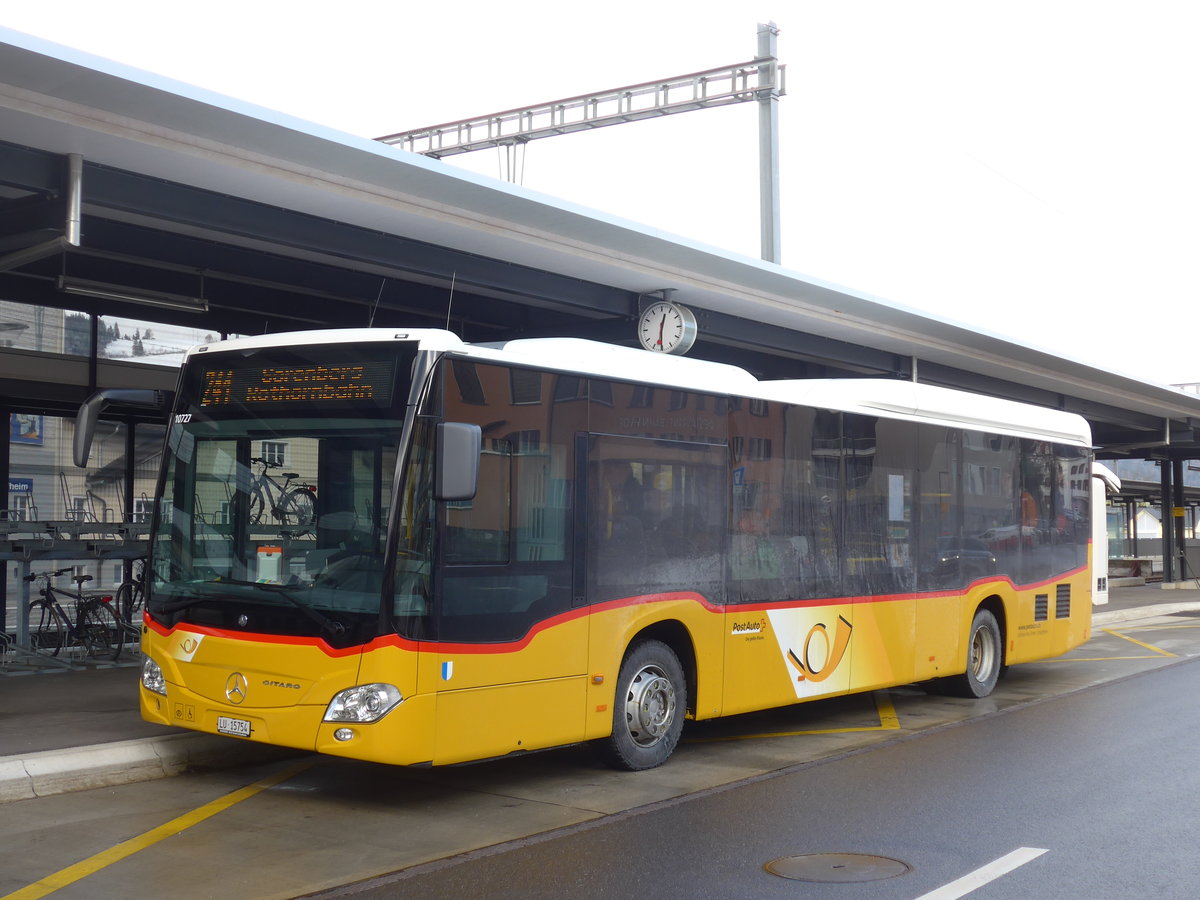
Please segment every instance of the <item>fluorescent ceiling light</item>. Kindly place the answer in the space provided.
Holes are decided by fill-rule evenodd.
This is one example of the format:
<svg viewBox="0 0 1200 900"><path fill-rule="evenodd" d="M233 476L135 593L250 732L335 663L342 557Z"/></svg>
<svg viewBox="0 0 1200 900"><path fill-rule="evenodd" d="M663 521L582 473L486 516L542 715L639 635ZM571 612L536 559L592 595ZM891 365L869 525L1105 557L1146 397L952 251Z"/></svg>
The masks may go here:
<svg viewBox="0 0 1200 900"><path fill-rule="evenodd" d="M58 289L63 292L74 295L134 303L190 312L208 312L208 303L207 299L165 292L146 290L67 276L58 276Z"/></svg>

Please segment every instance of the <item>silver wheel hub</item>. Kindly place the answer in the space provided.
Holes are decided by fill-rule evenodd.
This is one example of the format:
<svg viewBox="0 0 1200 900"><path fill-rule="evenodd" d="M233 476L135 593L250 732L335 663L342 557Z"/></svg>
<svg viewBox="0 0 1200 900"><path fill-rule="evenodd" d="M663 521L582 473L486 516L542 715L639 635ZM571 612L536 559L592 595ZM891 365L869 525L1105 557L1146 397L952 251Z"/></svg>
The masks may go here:
<svg viewBox="0 0 1200 900"><path fill-rule="evenodd" d="M988 678L995 664L995 642L991 630L986 627L981 627L975 631L972 638L971 653L971 670L974 676L981 681Z"/></svg>
<svg viewBox="0 0 1200 900"><path fill-rule="evenodd" d="M625 701L625 717L630 734L636 744L644 747L653 745L666 735L675 716L676 702L675 688L663 671L656 666L646 666L637 673L631 681Z"/></svg>

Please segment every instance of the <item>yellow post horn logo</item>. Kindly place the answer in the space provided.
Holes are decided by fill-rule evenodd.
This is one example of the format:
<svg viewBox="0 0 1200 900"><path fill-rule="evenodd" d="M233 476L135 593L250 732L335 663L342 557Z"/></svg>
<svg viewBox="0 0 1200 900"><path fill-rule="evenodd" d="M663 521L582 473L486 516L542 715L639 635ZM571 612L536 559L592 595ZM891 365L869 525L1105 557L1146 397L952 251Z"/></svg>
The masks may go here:
<svg viewBox="0 0 1200 900"><path fill-rule="evenodd" d="M838 616L838 626L831 641L825 623L818 623L811 628L803 643L803 660L792 650L788 649L788 657L798 670L797 681L821 682L828 678L840 663L847 649L853 627L844 617ZM826 652L825 657L814 662L812 656L813 640L818 634L824 642Z"/></svg>

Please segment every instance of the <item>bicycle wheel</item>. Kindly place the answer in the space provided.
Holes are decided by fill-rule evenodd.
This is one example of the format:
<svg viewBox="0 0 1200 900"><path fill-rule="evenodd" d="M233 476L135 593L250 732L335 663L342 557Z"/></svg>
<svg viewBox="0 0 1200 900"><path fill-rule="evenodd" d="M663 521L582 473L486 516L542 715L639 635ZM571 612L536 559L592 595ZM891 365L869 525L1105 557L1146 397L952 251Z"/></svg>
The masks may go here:
<svg viewBox="0 0 1200 900"><path fill-rule="evenodd" d="M140 627L142 607L144 596L142 585L140 581L126 581L119 586L114 598L114 608L120 620L126 625L135 628Z"/></svg>
<svg viewBox="0 0 1200 900"><path fill-rule="evenodd" d="M54 656L58 655L64 643L66 630L64 623L52 606L45 600L32 601L29 607L29 637L31 649Z"/></svg>
<svg viewBox="0 0 1200 900"><path fill-rule="evenodd" d="M311 492L303 489L294 489L284 495L279 506L279 516L281 524L294 525L309 525L315 521L315 502Z"/></svg>
<svg viewBox="0 0 1200 900"><path fill-rule="evenodd" d="M85 602L79 618L79 638L86 657L96 659L116 659L120 654L123 644L122 635L124 630L118 621L116 615L107 603L97 600Z"/></svg>
<svg viewBox="0 0 1200 900"><path fill-rule="evenodd" d="M261 488L256 488L251 494L249 498L249 506L248 511L250 524L260 524L265 507L264 497Z"/></svg>

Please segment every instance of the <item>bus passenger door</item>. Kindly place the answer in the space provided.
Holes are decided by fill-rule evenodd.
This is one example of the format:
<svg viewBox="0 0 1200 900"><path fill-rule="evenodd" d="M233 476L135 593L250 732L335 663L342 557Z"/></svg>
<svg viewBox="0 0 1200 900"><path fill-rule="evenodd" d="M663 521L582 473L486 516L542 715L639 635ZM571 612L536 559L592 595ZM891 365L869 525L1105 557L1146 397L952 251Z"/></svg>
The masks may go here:
<svg viewBox="0 0 1200 900"><path fill-rule="evenodd" d="M915 581L916 464L917 432L911 423L846 413L842 416L843 482L843 593L853 599L855 638L852 654L852 689L867 690L912 681L916 649L920 644L916 630Z"/></svg>
<svg viewBox="0 0 1200 900"><path fill-rule="evenodd" d="M734 472L730 581L731 619L729 630L730 680L726 711L743 711L845 692L851 689L851 661L861 640L856 621L857 605L844 589L848 553L844 544L846 502L844 486L847 449L843 441L840 413L773 404L755 414L753 410L735 411L731 428Z"/></svg>
<svg viewBox="0 0 1200 900"><path fill-rule="evenodd" d="M581 491L577 529L586 533L577 546L576 586L590 607L590 669L599 684L613 685L633 636L663 622L665 633L677 628L686 635L690 646L677 642L678 655L692 654L695 667L695 696L688 699L697 716L708 717L720 711L725 660L723 632L724 628L727 448L718 442L681 440L667 433L657 437L593 434L581 435L577 446ZM604 734L612 725L611 694L598 691L589 707L590 734Z"/></svg>
<svg viewBox="0 0 1200 900"><path fill-rule="evenodd" d="M574 742L583 738L588 621L574 605L570 548L574 465L570 422L554 423L547 404L509 405L510 397L550 400L552 375L458 361L444 369L446 420L478 423L484 433L477 492L472 500L440 502L437 511L437 562L435 567L433 641L423 645L436 659L436 668L423 661L422 673L433 675L437 696L436 763L488 757ZM490 405L503 400L503 410Z"/></svg>

